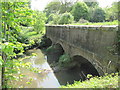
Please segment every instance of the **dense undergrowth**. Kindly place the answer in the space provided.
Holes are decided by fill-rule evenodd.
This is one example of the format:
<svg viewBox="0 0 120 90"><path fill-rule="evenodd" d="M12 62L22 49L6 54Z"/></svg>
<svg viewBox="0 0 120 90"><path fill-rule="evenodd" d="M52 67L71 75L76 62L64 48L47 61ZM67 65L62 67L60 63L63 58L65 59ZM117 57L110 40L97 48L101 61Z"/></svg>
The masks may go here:
<svg viewBox="0 0 120 90"><path fill-rule="evenodd" d="M118 73L111 73L113 74L108 74L102 77L103 76L99 77L93 77L90 75L87 76L88 79L87 80L80 82L82 81L75 81L74 84L68 84L65 86L61 86L61 88L92 88L90 89L95 88L97 89L98 88L102 88L106 90L106 89L109 90L108 88L119 88L119 83L118 85L119 81L118 79L119 79Z"/></svg>

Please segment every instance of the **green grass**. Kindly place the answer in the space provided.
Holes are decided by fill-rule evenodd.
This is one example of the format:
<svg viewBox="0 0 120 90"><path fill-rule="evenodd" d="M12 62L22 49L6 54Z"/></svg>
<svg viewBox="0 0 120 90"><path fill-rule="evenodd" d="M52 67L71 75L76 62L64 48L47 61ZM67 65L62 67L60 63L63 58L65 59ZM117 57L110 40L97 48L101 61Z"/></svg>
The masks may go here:
<svg viewBox="0 0 120 90"><path fill-rule="evenodd" d="M114 73L110 74L106 76L102 77L103 76L99 77L94 77L89 80L86 80L82 82L80 81L75 81L74 84L70 84L72 85L68 84L65 86L61 86L61 88L118 88L119 87L118 84L118 73L114 74L112 74Z"/></svg>
<svg viewBox="0 0 120 90"><path fill-rule="evenodd" d="M73 23L68 25L118 25L118 20L116 20L112 22L104 22L92 23L91 22L85 23Z"/></svg>

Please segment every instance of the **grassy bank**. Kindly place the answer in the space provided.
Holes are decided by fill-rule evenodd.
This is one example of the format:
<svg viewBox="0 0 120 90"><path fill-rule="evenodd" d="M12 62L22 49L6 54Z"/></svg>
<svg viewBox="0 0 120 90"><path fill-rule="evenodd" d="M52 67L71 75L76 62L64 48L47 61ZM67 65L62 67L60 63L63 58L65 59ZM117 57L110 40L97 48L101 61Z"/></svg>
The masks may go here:
<svg viewBox="0 0 120 90"><path fill-rule="evenodd" d="M82 82L80 81L75 81L74 84L70 84L72 85L68 84L65 86L61 86L61 88L118 88L119 87L118 84L118 73L114 74L112 72L112 74L104 76L105 77L100 76L102 77L96 77L90 78L91 76L92 75L88 75L87 77L91 79L87 80L86 80Z"/></svg>
<svg viewBox="0 0 120 90"><path fill-rule="evenodd" d="M94 23L90 22L84 23L73 23L69 25L118 25L118 20L116 20L112 22L102 22Z"/></svg>

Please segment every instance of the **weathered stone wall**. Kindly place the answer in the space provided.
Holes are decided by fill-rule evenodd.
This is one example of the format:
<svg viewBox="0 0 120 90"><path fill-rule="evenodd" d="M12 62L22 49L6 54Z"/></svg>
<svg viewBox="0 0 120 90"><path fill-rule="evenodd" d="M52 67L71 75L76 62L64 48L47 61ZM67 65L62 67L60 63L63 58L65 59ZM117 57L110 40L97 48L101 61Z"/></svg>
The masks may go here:
<svg viewBox="0 0 120 90"><path fill-rule="evenodd" d="M88 60L88 61L92 63L99 73L101 75L107 72L108 73L115 72L115 71L120 69L119 67L120 61L118 59L117 52L114 50L116 49L115 47L117 43L117 34L118 26L95 26L89 25L91 26L85 25L76 26L66 25L62 25L50 26L46 25L46 33L47 37L51 39L53 43L54 44L58 43L61 44L61 45L66 53L67 53L72 57L76 55L78 55L82 56Z"/></svg>

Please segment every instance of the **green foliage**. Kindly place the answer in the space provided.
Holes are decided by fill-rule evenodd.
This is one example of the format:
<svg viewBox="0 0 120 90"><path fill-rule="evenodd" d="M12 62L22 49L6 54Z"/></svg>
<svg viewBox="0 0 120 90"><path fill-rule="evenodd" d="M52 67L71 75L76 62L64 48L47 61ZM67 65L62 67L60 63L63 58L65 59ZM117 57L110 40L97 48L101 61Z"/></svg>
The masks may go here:
<svg viewBox="0 0 120 90"><path fill-rule="evenodd" d="M14 44L10 42L5 42L7 43L1 43L2 50L3 54L4 52L6 56L7 54L7 58L11 59L11 57L15 57L14 56L22 54L24 52L23 49L22 44L18 42L17 42ZM15 48L16 50L16 48L19 50L19 54L16 54L14 51Z"/></svg>
<svg viewBox="0 0 120 90"><path fill-rule="evenodd" d="M51 2L48 4L44 10L44 13L45 11L47 18L50 14L59 12L61 4L59 1L57 1L53 2L55 1Z"/></svg>
<svg viewBox="0 0 120 90"><path fill-rule="evenodd" d="M66 13L62 14L58 22L58 24L69 24L73 22L74 18L70 13Z"/></svg>
<svg viewBox="0 0 120 90"><path fill-rule="evenodd" d="M98 4L97 0L94 0L94 2L88 2L87 0L83 0L83 2L77 2L73 3L72 1L68 1L62 0L64 1L58 0L55 1L54 3L54 1L49 3L44 11L45 12L46 12L48 18L47 23L50 24L61 24L57 21L62 17L60 17L62 13L63 14L67 12L69 13L69 12L74 16L74 20L77 22L81 19L88 20L90 22L97 22L112 21L117 20L118 18L119 9L118 8L120 4L117 3L119 2L114 2L112 5L112 7L108 7L104 9L103 9L99 7L99 2ZM62 22L62 20L59 21ZM63 23L65 21L64 19Z"/></svg>
<svg viewBox="0 0 120 90"><path fill-rule="evenodd" d="M119 6L120 8L120 3L119 5L120 2L113 2L112 7L109 7L105 8L106 16L106 20L109 21L118 20L119 7L118 9Z"/></svg>
<svg viewBox="0 0 120 90"><path fill-rule="evenodd" d="M110 88L118 88L119 87L118 84L118 73L114 73L116 74L113 73L111 74L107 74L106 76L102 77L103 76L99 77L94 77L89 79L91 80L86 80L82 82L78 81L75 81L74 84L70 85L71 84L67 84L67 86L63 86L60 88L107 88L105 89ZM90 77L92 76L90 75L89 75Z"/></svg>
<svg viewBox="0 0 120 90"><path fill-rule="evenodd" d="M23 47L21 43L16 42L16 44L10 43L11 42L7 42L5 43L1 43L3 60L2 61L2 57L0 57L0 66L5 67L4 70L5 68L4 73L4 81L5 79L4 83L5 82L3 86L1 87L5 88L9 88L11 87L7 84L10 82L14 80L15 81L19 81L26 75L22 75L21 72L21 68L25 68L29 69L29 70L34 72L37 73L42 71L35 68L32 68L31 65L31 63L27 62L23 62L23 60L29 58L33 56L29 56L24 58L15 59L14 57L16 57L16 55L23 55ZM17 49L19 50L19 53L15 53L14 50ZM35 55L34 53L33 55ZM16 75L17 73L17 77Z"/></svg>
<svg viewBox="0 0 120 90"><path fill-rule="evenodd" d="M58 19L59 21L60 15L58 14L50 14L47 21L49 24L58 24Z"/></svg>
<svg viewBox="0 0 120 90"><path fill-rule="evenodd" d="M68 12L70 12L72 10L73 4L74 3L70 2L65 1L65 2L61 4L60 8L60 12L58 13L62 14Z"/></svg>
<svg viewBox="0 0 120 90"><path fill-rule="evenodd" d="M98 7L99 3L98 4L97 0L94 0L94 2L90 1L92 2L88 2L88 0L83 0L89 8L93 8Z"/></svg>
<svg viewBox="0 0 120 90"><path fill-rule="evenodd" d="M19 42L27 44L29 43L29 38L34 35L38 35L37 34L35 31L34 32L32 27L25 27L21 26L20 29L21 27L21 31L19 33L19 37L17 38Z"/></svg>
<svg viewBox="0 0 120 90"><path fill-rule="evenodd" d="M54 20L54 18L55 14L50 14L47 20L47 23Z"/></svg>
<svg viewBox="0 0 120 90"><path fill-rule="evenodd" d="M45 28L44 24L45 25L46 18L45 14L39 11L34 11L34 13L33 17L35 21L34 26L33 24L34 28L34 31L38 33L36 34L43 34L45 29Z"/></svg>
<svg viewBox="0 0 120 90"><path fill-rule="evenodd" d="M20 30L21 32L20 25L26 26L28 26L32 25L32 10L29 9L29 7L28 3L24 2L2 2L2 37L4 40L5 41L9 41L13 42L18 40L16 39L20 36L19 35Z"/></svg>
<svg viewBox="0 0 120 90"><path fill-rule="evenodd" d="M62 67L67 67L69 63L71 60L69 55L67 54L62 54L64 55L60 56L59 61L59 65Z"/></svg>
<svg viewBox="0 0 120 90"><path fill-rule="evenodd" d="M92 13L94 13L91 21L94 22L103 22L105 19L105 13L103 9L101 8L96 8L94 12Z"/></svg>
<svg viewBox="0 0 120 90"><path fill-rule="evenodd" d="M56 14L57 13L62 14L66 12L70 12L72 8L73 4L73 2L69 2L65 1L63 4L63 2L59 0L55 0L55 1L50 2L46 7L44 10L44 12L45 12L47 17L49 17L50 14Z"/></svg>
<svg viewBox="0 0 120 90"><path fill-rule="evenodd" d="M19 67L17 63L21 64L20 63L18 60L12 58L15 57L17 55L21 55L23 52L23 48L21 43L16 42L16 44L10 43L11 42L7 42L5 43L1 43L1 45L0 45L2 49L1 52L2 50L2 57L0 61L2 62L2 67L4 68L4 72L2 72L4 75L4 79L5 79L4 83L3 88L6 87L4 88L8 87L7 84L7 80L11 80L15 79L16 81L16 77L15 77L11 74L16 73L20 72L19 71ZM17 54L13 51L16 49L20 50L19 51L19 53Z"/></svg>
<svg viewBox="0 0 120 90"><path fill-rule="evenodd" d="M3 88L7 88L10 87L6 84L8 84L8 81L15 80L19 80L20 78L15 76L14 74L19 74L20 72L20 68L23 67L30 68L30 63L25 63L21 60L15 59L18 56L23 55L24 49L23 47L30 46L28 45L32 45L35 43L36 37L37 39L40 37L41 33L43 34L44 32L45 16L42 12L32 11L29 6L30 3L28 2L4 2L0 3L2 4L2 29L1 36L2 40L0 43L0 51L1 49L0 55L1 53L0 60L0 68L2 65L2 74ZM39 72L38 71L34 69L35 72ZM19 76L22 77L22 75ZM25 43L27 44L22 44Z"/></svg>
<svg viewBox="0 0 120 90"><path fill-rule="evenodd" d="M4 61L3 62L1 55L0 58L0 66L1 68L2 64Z"/></svg>
<svg viewBox="0 0 120 90"><path fill-rule="evenodd" d="M81 18L88 20L89 16L88 18L88 9L87 5L83 2L77 2L73 7L72 11L71 12L74 17L75 21L79 21L80 17Z"/></svg>
<svg viewBox="0 0 120 90"><path fill-rule="evenodd" d="M89 21L92 22L93 22L93 18L95 17L93 17L95 9L96 9L96 7L94 8L90 7L88 10L89 17Z"/></svg>

